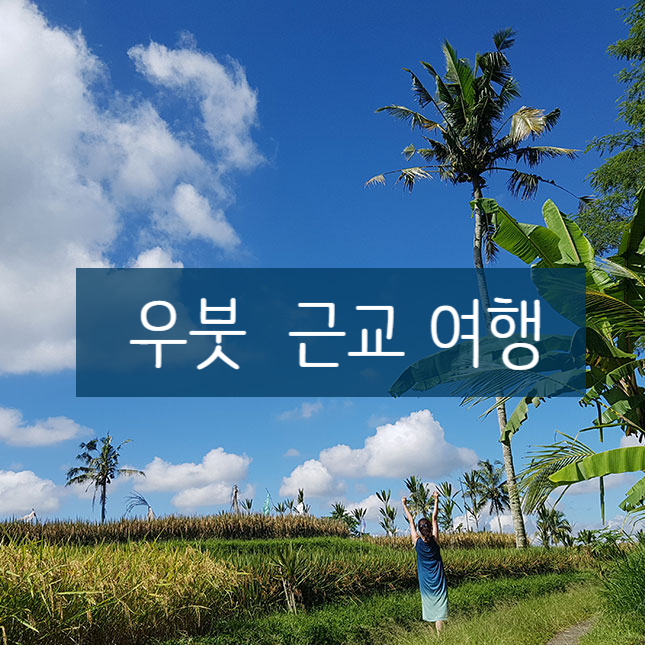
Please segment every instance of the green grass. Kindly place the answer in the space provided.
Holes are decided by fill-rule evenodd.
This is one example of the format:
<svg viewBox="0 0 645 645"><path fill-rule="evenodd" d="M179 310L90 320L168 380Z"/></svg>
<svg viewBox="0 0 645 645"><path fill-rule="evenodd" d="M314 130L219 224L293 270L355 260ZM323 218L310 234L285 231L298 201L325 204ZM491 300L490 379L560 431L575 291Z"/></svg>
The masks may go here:
<svg viewBox="0 0 645 645"><path fill-rule="evenodd" d="M391 633L398 632L400 636L402 627L411 629L421 623L421 606L419 594L415 591L371 596L361 600L338 602L320 609L296 614L279 613L253 620L232 620L215 625L213 631L216 635L194 639L183 639L168 641L167 645L376 645L391 640ZM450 614L458 621L494 608L505 601L532 598L563 591L571 585L588 579L588 574L570 573L539 575L528 578L491 580L465 583L450 590Z"/></svg>
<svg viewBox="0 0 645 645"><path fill-rule="evenodd" d="M513 604L508 603L481 615L449 620L441 639L437 638L428 626L419 627L411 631L400 630L387 639L393 645L429 645L433 644L450 645L543 645L559 632L592 616L598 611L598 597L597 588L589 584L575 586L568 591L561 591L542 596L525 598ZM604 641L604 645L613 644L615 641Z"/></svg>
<svg viewBox="0 0 645 645"><path fill-rule="evenodd" d="M609 643L618 645L645 644L645 547L641 546L623 557L617 558L612 568L606 576L600 598L604 601L603 614L588 636L580 642L586 645L598 645Z"/></svg>
<svg viewBox="0 0 645 645"><path fill-rule="evenodd" d="M620 619L608 619L602 616L594 625L591 631L579 641L579 645L645 645L645 632L636 629L631 625Z"/></svg>

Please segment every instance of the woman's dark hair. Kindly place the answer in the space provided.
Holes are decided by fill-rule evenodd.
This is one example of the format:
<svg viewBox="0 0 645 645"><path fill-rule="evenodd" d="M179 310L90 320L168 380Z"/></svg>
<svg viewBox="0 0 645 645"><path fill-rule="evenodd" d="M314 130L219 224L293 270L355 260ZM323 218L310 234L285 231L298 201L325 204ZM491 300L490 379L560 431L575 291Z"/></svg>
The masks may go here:
<svg viewBox="0 0 645 645"><path fill-rule="evenodd" d="M434 540L434 538L431 525L428 519L424 517L418 521L417 528L423 539L427 542Z"/></svg>

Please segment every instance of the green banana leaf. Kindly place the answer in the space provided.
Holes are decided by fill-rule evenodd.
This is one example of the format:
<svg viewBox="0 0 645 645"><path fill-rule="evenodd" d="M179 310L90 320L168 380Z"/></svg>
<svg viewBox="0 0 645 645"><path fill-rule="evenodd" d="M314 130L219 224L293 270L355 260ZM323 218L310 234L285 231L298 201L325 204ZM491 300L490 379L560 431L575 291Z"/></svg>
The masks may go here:
<svg viewBox="0 0 645 645"><path fill-rule="evenodd" d="M555 485L568 485L611 474L630 472L645 471L645 446L632 446L601 452L590 456L577 463L568 465L552 474L548 477Z"/></svg>

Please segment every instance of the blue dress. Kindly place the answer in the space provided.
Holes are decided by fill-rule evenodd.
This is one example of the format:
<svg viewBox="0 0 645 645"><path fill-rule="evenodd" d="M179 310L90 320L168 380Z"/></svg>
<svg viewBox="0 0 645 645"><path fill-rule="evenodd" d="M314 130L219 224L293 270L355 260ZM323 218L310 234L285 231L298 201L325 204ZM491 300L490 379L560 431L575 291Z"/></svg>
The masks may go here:
<svg viewBox="0 0 645 645"><path fill-rule="evenodd" d="M423 620L433 622L446 619L448 615L448 599L446 578L438 544L433 540L428 543L419 537L414 545L417 555L417 564L419 585L422 601L422 612Z"/></svg>

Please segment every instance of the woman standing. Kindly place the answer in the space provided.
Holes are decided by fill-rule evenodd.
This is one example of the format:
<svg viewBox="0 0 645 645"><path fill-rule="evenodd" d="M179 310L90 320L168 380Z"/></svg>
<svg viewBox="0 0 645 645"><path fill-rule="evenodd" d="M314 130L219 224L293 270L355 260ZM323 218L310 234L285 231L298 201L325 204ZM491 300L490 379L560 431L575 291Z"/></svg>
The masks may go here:
<svg viewBox="0 0 645 645"><path fill-rule="evenodd" d="M415 528L414 519L407 506L407 497L402 498L403 507L410 526L411 537L417 554L417 564L419 585L422 601L422 610L423 620L433 623L439 635L448 616L448 605L447 584L438 542L439 532L437 520L438 510L438 494L436 490L433 495L434 499L434 507L432 515L432 525L426 517L421 518Z"/></svg>

